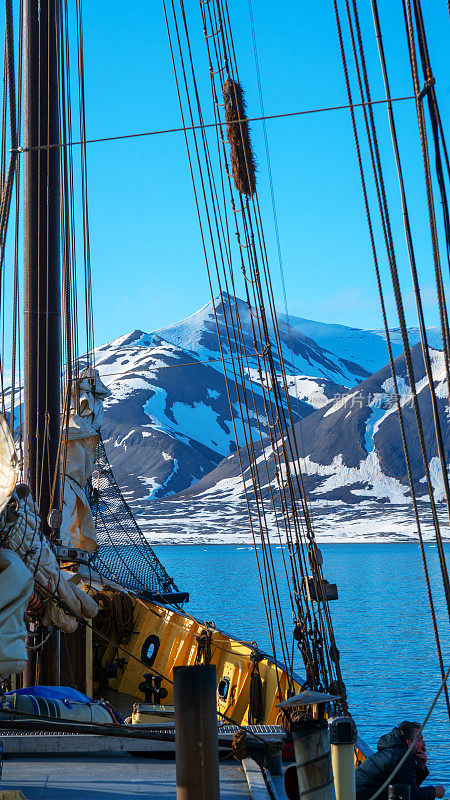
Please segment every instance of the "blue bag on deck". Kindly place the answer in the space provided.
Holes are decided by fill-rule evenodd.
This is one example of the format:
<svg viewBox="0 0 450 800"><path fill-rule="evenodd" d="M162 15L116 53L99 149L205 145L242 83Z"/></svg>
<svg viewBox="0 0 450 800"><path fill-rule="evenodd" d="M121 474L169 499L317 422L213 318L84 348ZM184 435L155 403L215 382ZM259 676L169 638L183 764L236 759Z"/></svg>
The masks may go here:
<svg viewBox="0 0 450 800"><path fill-rule="evenodd" d="M65 700L83 703L88 703L93 702L91 698L71 687L57 686L32 686L26 688L18 689L13 692L6 693L5 696L10 694L25 695L32 695L38 697L42 697L46 699L63 701Z"/></svg>

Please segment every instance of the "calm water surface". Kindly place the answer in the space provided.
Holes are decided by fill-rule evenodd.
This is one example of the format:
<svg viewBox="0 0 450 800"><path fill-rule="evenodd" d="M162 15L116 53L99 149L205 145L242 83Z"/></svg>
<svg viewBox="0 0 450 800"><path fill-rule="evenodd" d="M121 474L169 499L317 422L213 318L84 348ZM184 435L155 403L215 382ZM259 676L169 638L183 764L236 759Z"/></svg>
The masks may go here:
<svg viewBox="0 0 450 800"><path fill-rule="evenodd" d="M330 604L337 644L340 650L342 670L348 693L350 707L361 735L373 749L379 737L404 719L423 720L441 681L419 546L413 543L322 545L325 578L338 584L339 600ZM269 653L270 648L253 548L235 545L181 546L157 546L156 552L180 589L190 591L190 600L186 607L189 612L205 620L213 620L217 626L239 638L255 641ZM445 784L450 797L450 727L443 692L424 732L429 754L430 782ZM445 665L450 665L449 620L440 585L440 573L437 549L427 544L426 551L432 581ZM280 550L273 548L274 559L279 568L280 581L283 573ZM289 629L291 619L286 593L286 622ZM295 666L303 674L301 658ZM447 561L450 557L450 545L446 545Z"/></svg>

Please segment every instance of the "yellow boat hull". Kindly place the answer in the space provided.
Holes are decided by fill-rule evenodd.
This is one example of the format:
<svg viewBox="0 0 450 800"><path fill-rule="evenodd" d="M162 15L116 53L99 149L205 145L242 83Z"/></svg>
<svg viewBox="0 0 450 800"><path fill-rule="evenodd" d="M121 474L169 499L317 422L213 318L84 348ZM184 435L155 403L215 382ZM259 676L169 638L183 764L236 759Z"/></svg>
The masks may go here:
<svg viewBox="0 0 450 800"><path fill-rule="evenodd" d="M146 672L163 675L162 685L169 692L162 702L169 705L173 704L173 667L192 665L196 663L199 645L198 639L205 630L210 638L211 663L216 666L218 687L223 690L217 694L217 710L238 724L247 724L249 716L251 675L254 665L251 657L257 645L240 641L174 608L139 599L134 599L134 632L122 645L130 655L119 651L118 656L126 661L117 678L109 679L109 687L122 694L134 697L137 701L144 702L144 697L139 688ZM287 697L288 677L282 666L276 664L269 658L261 655L258 665L262 686L263 709L260 724L274 724L280 720L280 712L276 704ZM102 658L103 665L114 660L117 649L111 645L104 650ZM302 687L297 679L292 688L295 695ZM147 668L143 663L147 660Z"/></svg>

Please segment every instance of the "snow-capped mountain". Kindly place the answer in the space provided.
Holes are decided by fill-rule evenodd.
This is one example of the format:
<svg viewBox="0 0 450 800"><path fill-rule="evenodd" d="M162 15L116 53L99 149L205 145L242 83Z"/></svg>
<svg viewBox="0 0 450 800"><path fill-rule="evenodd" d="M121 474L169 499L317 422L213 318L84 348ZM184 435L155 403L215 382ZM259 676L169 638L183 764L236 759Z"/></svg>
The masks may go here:
<svg viewBox="0 0 450 800"><path fill-rule="evenodd" d="M201 362L190 354L168 342L153 337L151 346L142 331L136 331L96 350L96 366L103 381L111 391L111 396L106 399L102 435L117 480L129 498L158 498L172 494L192 484L210 471L225 457L235 450L235 425L239 440L242 434L236 384L229 382L234 418L233 423L223 374L212 366ZM250 421L256 432L258 421L264 436L268 431L262 396L254 392L256 411ZM244 392L248 403L252 408L252 399L247 385Z"/></svg>
<svg viewBox="0 0 450 800"><path fill-rule="evenodd" d="M440 327L436 326L427 327L427 340L430 347L437 349L442 349L442 336ZM420 329L417 327L408 327L408 340L411 347L420 342ZM399 328L390 329L390 338L394 347L400 347L401 352L403 350L401 333ZM378 336L384 340L386 340L385 329L378 329L370 332Z"/></svg>
<svg viewBox="0 0 450 800"><path fill-rule="evenodd" d="M225 316L221 300L209 304L184 322L150 333L136 331L96 349L96 365L102 379L112 393L106 402L103 432L106 448L117 479L131 501L143 501L170 496L194 484L234 451L236 433L240 444L244 443L241 419L246 408L239 401L236 384L242 401L242 378L255 439L268 434L262 387L258 372L248 308L243 301L224 296ZM294 326L289 327L284 319L280 319L281 340L294 417L298 420L329 403L334 397L367 375L367 370L354 360L356 349L345 348L345 357L327 350ZM241 340L227 339L225 327L231 313L235 313L238 306L241 323ZM245 352L245 374L241 376L234 365L237 348ZM223 371L223 355L233 408L232 419ZM216 315L225 345L221 354L215 320ZM379 348L384 346L379 337L373 336ZM275 335L271 346L276 355ZM275 368L280 368L275 355ZM350 339L354 329L348 329Z"/></svg>
<svg viewBox="0 0 450 800"><path fill-rule="evenodd" d="M369 331L336 324L328 324L298 317L290 316L289 321L292 329L297 330L316 342L320 346L336 354L344 361L357 364L363 367L367 375L375 372L387 363L388 359L387 345L381 331ZM401 336L393 341L393 353L395 357L402 353ZM415 339L414 344L419 340Z"/></svg>
<svg viewBox="0 0 450 800"><path fill-rule="evenodd" d="M315 377L342 386L355 386L387 362L387 348L381 337L372 332L339 325L329 325L295 317L288 318L280 312L278 319L283 358L286 372L293 376ZM197 312L179 323L162 328L147 336L146 340L150 342L155 335L195 354L202 360L221 357L216 325L217 318L224 357L229 357L241 347L247 356L250 368L256 368L250 314L247 304L238 298L223 293L223 303L220 298L210 302ZM241 323L241 343L237 343L232 333L230 320L235 320L237 310ZM270 329L274 358L277 365L274 331ZM399 355L402 350L401 345L394 345L394 355Z"/></svg>
<svg viewBox="0 0 450 800"><path fill-rule="evenodd" d="M217 541L223 534L248 540L250 533L238 459L249 477L241 416L248 413L257 459L266 451L269 473L259 476L266 496L276 483L268 439L269 429L247 305L242 300L225 295L182 321L150 333L136 330L96 349L96 368L112 394L106 399L102 433L114 475L151 541L174 540L181 534L188 541L204 540ZM338 530L339 539L361 534L361 520L381 536L392 537L393 516L379 512L388 505L398 509L397 529L402 524L410 536L414 529L405 464L383 331L369 331L279 314L280 337L305 484L314 507L320 508L318 531L333 538L330 532ZM425 507L429 504L399 330L391 331L405 423L417 495ZM438 499L443 497L430 399L419 343L412 348L426 440L427 456ZM449 408L442 351L433 351L433 369L446 451L450 451ZM231 334L230 318L239 309L241 332L238 342ZM245 352L245 372L234 369L236 351ZM439 349L441 341L438 328L429 328L429 341ZM23 416L17 391L15 402L16 431ZM270 332L275 368L279 369L274 331ZM408 332L411 345L419 340L419 331L412 327ZM6 413L9 417L10 389L4 391ZM216 317L221 331L222 352L216 330ZM222 372L225 367L228 389Z"/></svg>
<svg viewBox="0 0 450 800"><path fill-rule="evenodd" d="M416 538L417 530L410 495L390 370L385 367L358 386L345 392L326 407L318 410L296 424L296 436L301 454L303 477L309 497L314 528L319 541L392 541ZM139 522L152 542L218 542L227 541L248 544L252 541L240 467L237 454L233 454L194 486L163 502L142 504L139 509ZM418 499L421 528L425 539L434 537L431 512L410 390L403 356L396 359L396 371L416 495ZM435 440L430 393L419 344L412 351L415 376L431 478L440 510L441 534L449 539L448 518ZM277 539L276 521L269 500L270 488L278 492L271 447L267 441L255 448L263 495L266 501L266 518L275 543ZM447 463L450 455L449 404L443 353L435 350L432 354L432 366ZM252 497L250 474L246 452L241 448L240 457L250 498Z"/></svg>
<svg viewBox="0 0 450 800"><path fill-rule="evenodd" d="M136 331L96 349L96 367L112 394L106 403L103 432L106 448L117 479L147 532L162 529L169 538L178 530L195 531L197 518L200 533L210 517L211 528L249 529L236 450L234 425L240 446L244 443L238 392L249 403L256 453L262 455L261 437L269 433L255 354L248 309L243 301L226 296L221 300L214 301L183 321L151 333ZM315 322L308 319L279 316L280 336L307 488L313 503L330 513L389 503L403 507L410 502L403 455L384 340L381 333ZM418 494L426 501L426 489L403 357L398 356L396 363ZM439 481L429 396L419 345L413 352L427 439L428 455L434 481ZM449 420L441 352L433 352L436 385L444 424ZM227 334L225 321L235 310L235 302L239 310L242 334L239 342ZM246 352L244 391L232 358L238 347ZM269 456L269 478L261 475L266 494L274 480L273 465ZM233 408L231 416L223 370L223 355ZM222 354L216 330L216 315L222 332ZM240 449L241 462L248 471L245 449ZM402 351L394 333L394 355Z"/></svg>
<svg viewBox="0 0 450 800"><path fill-rule="evenodd" d="M365 501L375 501L379 503L410 504L410 496L390 367L385 367L355 388L347 392L323 409L318 410L296 424L297 439L302 451L301 461L306 487L312 502L329 505L356 504ZM396 370L410 458L417 497L427 502L427 490L411 395L403 354L396 359ZM430 393L424 367L420 345L415 345L412 351L419 403L424 425L427 455L437 500L444 499L442 480L440 476L434 433ZM238 459L232 455L201 481L180 495L180 499L211 496L224 503L227 497L237 496L241 481ZM450 450L449 408L443 352L432 350L432 366L446 453ZM275 486L275 475L270 443L265 447L270 483ZM262 485L269 493L269 480L261 474ZM241 461L248 470L246 453L241 451ZM262 448L257 448L256 456L262 455Z"/></svg>

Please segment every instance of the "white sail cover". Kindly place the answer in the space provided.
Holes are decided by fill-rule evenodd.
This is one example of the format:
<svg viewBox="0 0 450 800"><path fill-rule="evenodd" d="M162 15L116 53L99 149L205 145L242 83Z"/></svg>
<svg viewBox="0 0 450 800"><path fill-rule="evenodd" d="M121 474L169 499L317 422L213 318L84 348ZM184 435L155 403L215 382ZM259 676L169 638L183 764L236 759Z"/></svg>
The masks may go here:
<svg viewBox="0 0 450 800"><path fill-rule="evenodd" d="M19 463L13 439L6 420L2 414L0 414L0 513L4 509L15 487L17 481L19 470Z"/></svg>
<svg viewBox="0 0 450 800"><path fill-rule="evenodd" d="M96 534L91 512L84 488L88 480L92 475L96 447L103 414L103 401L111 393L100 380L97 370L88 368L82 372L78 381L78 414L75 402L72 396L68 435L68 446L64 487L63 517L60 534L63 545L87 550L92 553L96 546Z"/></svg>
<svg viewBox="0 0 450 800"><path fill-rule="evenodd" d="M33 590L33 576L17 554L10 550L0 548L0 677L22 672L26 666L27 656L25 644L26 631L24 616L28 602Z"/></svg>
<svg viewBox="0 0 450 800"><path fill-rule="evenodd" d="M33 579L29 571L16 554L5 549L0 549L0 677L22 671L26 663L26 656L25 642L26 630L24 620L24 613L33 589ZM19 466L14 442L5 418L0 413L0 512L2 512L14 490L18 476Z"/></svg>
<svg viewBox="0 0 450 800"><path fill-rule="evenodd" d="M96 616L98 609L97 603L76 584L68 580L66 574L61 570L48 540L42 535L39 510L27 486L19 483L11 498L6 513L6 518L0 533L3 546L13 551L20 557L38 586L53 594L79 616L91 618ZM49 600L45 603L46 615L43 620L44 624L54 623L65 632L71 633L78 627L76 619L62 610L55 601Z"/></svg>

